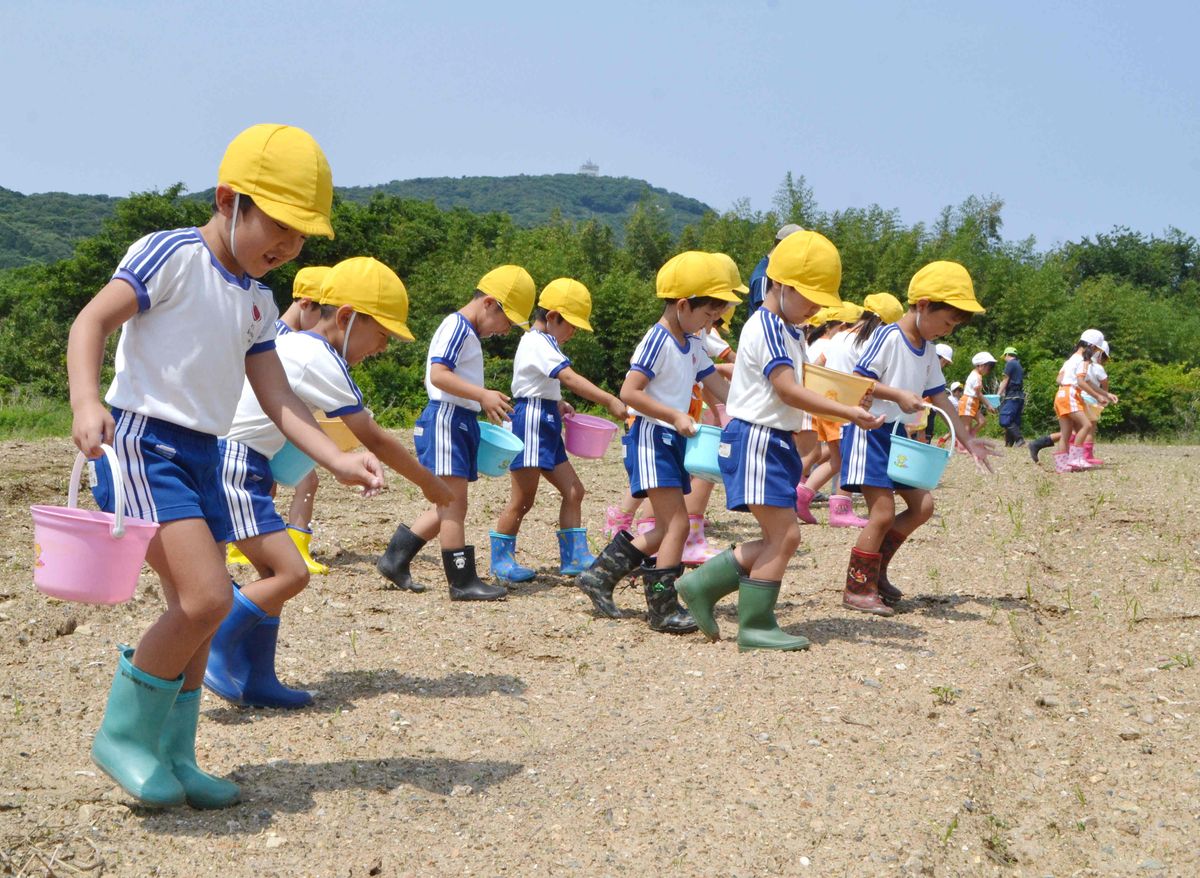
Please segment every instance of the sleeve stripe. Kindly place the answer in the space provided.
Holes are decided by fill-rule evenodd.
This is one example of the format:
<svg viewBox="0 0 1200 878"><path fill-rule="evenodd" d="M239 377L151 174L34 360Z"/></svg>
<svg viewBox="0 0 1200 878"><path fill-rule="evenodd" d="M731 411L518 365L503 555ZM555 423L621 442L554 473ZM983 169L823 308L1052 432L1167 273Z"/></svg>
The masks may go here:
<svg viewBox="0 0 1200 878"><path fill-rule="evenodd" d="M196 240L196 233L192 230L181 230L154 236L159 240L150 242L145 251L129 261L124 267L144 283L148 282L172 254L181 247Z"/></svg>
<svg viewBox="0 0 1200 878"><path fill-rule="evenodd" d="M888 338L899 329L898 325L894 324L880 327L868 342L866 349L859 359L856 368L875 370L871 369L872 361L877 357Z"/></svg>

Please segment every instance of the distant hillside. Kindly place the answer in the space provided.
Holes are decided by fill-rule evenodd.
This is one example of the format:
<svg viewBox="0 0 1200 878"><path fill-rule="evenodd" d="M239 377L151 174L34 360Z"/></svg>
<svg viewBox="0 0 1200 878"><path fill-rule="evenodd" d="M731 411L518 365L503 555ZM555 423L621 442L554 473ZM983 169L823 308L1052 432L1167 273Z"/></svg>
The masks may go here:
<svg viewBox="0 0 1200 878"><path fill-rule="evenodd" d="M477 213L499 212L509 214L518 226L535 226L548 221L556 209L565 219L580 221L596 218L620 232L639 200L649 192L664 208L670 229L676 236L685 226L697 222L710 208L701 202L632 178L558 174L537 176L437 178L399 180L376 186L338 187L338 194L349 201L366 202L377 193L433 202L442 209L462 207ZM53 261L71 256L75 242L99 231L101 221L112 214L120 198L101 195L73 195L62 193L26 195L0 187L0 268ZM190 196L210 201L212 189Z"/></svg>

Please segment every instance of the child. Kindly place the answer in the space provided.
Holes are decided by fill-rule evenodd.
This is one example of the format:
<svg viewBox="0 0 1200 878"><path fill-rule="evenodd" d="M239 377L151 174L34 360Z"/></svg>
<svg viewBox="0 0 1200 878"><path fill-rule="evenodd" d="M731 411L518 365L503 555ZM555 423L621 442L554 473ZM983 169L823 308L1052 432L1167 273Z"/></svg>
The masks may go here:
<svg viewBox="0 0 1200 878"><path fill-rule="evenodd" d="M883 423L864 409L846 406L803 387L801 372L805 355L801 326L822 306L837 306L841 271L840 258L833 244L816 232L796 231L773 251L767 270L768 284L763 306L746 321L739 340L739 352L727 407L731 419L722 434L719 456L729 510L752 512L761 529L761 538L727 550L679 580L679 593L707 640L720 639L713 611L717 600L738 590L738 649L799 650L811 645L805 637L790 635L780 629L774 614L784 572L800 543L800 527L794 513L795 487L800 477L800 456L793 440L802 405L816 413L844 417L869 429Z"/></svg>
<svg viewBox="0 0 1200 878"><path fill-rule="evenodd" d="M508 396L484 386L484 365L481 339L508 333L514 326L527 326L536 291L533 280L525 269L515 265L502 265L483 275L470 302L444 319L435 332L426 358L425 383L429 401L414 426L414 441L420 463L444 479L454 494L450 503L430 508L416 519L411 528L400 523L376 567L397 589L424 592L425 586L412 580L409 564L422 547L436 535L439 539L451 601L494 601L507 597L507 589L502 585L485 583L477 576L474 546L464 543L468 485L477 479L476 457L481 436L477 418L480 411L493 423L507 422L512 409Z"/></svg>
<svg viewBox="0 0 1200 878"><path fill-rule="evenodd" d="M1084 446L1092 436L1092 424L1086 413L1086 407L1082 396L1085 392L1100 401L1107 402L1110 396L1090 382L1088 373L1092 357L1105 339L1100 330L1088 329L1082 333L1074 351L1060 368L1057 379L1059 385L1055 398L1055 411L1060 425L1058 447L1054 455L1056 474L1092 469L1094 465L1085 460Z"/></svg>
<svg viewBox="0 0 1200 878"><path fill-rule="evenodd" d="M602 390L575 371L561 348L579 329L591 332L590 318L592 306L589 290L580 282L566 277L549 282L542 292L533 317L533 328L521 338L513 362L511 430L525 441L524 452L510 464L512 493L491 534L491 571L496 578L513 582L533 580L536 571L518 564L515 558L516 539L524 517L533 507L540 479L544 476L561 494L557 534L560 552L560 574L573 576L583 572L595 559L588 550L587 531L582 525L582 503L585 490L567 455L562 436L562 415L574 412L561 398L561 385L584 398L605 406L613 416L624 419L627 408L618 398Z"/></svg>
<svg viewBox="0 0 1200 878"><path fill-rule="evenodd" d="M1097 346L1097 350L1089 367L1088 374L1089 382L1107 395L1109 403L1115 403L1118 398L1110 392L1108 374L1105 366L1110 357L1110 344L1103 338ZM1084 446L1084 460L1095 467L1103 466L1103 461L1094 456L1095 433L1098 426L1099 415L1105 404L1092 396L1085 396L1084 400L1087 404L1087 409L1092 425L1092 431Z"/></svg>
<svg viewBox="0 0 1200 878"><path fill-rule="evenodd" d="M101 442L114 446L126 485L125 513L160 523L146 558L159 575L167 607L133 649L123 648L102 723L92 746L92 758L101 769L143 804L157 808L186 802L200 808L226 807L239 799L238 785L202 772L195 763L195 742L201 685L212 635L229 611L232 599L222 545L231 526L220 490L217 437L229 430L244 380L248 379L268 416L303 451L347 484L363 485L370 494L382 486L379 464L372 456L341 453L289 387L274 350L276 308L270 290L253 279L297 257L307 235L334 236L329 221L333 189L329 167L318 144L301 128L258 124L240 133L229 146L219 168L213 215L203 227L153 233L133 244L112 278L83 309L72 325L67 352L75 445L92 459L100 454ZM106 338L120 326L113 381L106 395L111 415L96 394ZM111 512L111 475L105 462L96 462L96 501Z"/></svg>
<svg viewBox="0 0 1200 878"><path fill-rule="evenodd" d="M924 444L931 444L935 428L935 421L929 409L925 407L920 414L916 423L920 427L916 431L922 435ZM935 349L940 367L944 372L947 366L952 364L953 358L953 348L945 343L937 343ZM956 394L962 387L961 382L953 382L950 386L947 399L956 411L960 400ZM944 445L945 436L939 441L939 445ZM910 429L910 437L914 431Z"/></svg>
<svg viewBox="0 0 1200 878"><path fill-rule="evenodd" d="M275 510L270 459L284 445L285 438L267 417L248 383L244 387L232 427L219 443L222 459L221 483L232 525L230 540L248 557L262 578L233 591L233 607L213 638L203 684L214 693L235 704L262 707L299 708L312 703L312 693L285 687L276 677L275 656L282 606L306 587L310 574L288 528ZM443 481L419 465L396 437L379 427L363 404L361 393L347 369L384 350L392 336L411 342L412 335L407 326L408 300L404 285L391 269L371 257L356 257L342 261L326 274L315 311L319 319L309 330L289 333L277 339L277 351L293 391L311 409L341 420L380 460L418 486L432 503L448 503L452 494Z"/></svg>
<svg viewBox="0 0 1200 878"><path fill-rule="evenodd" d="M885 418L883 426L869 430L849 424L842 433L842 480L845 488L862 491L868 505L868 522L851 552L843 600L846 608L888 617L902 597L902 591L890 583L887 574L890 561L907 538L933 514L932 493L895 482L887 474L892 432L896 423L922 408L924 396L949 415L970 454L984 467L993 450L990 442L967 435L965 425L950 407L934 342L985 309L975 299L973 284L967 270L958 263L937 260L916 272L909 285L907 313L896 323L879 328L870 339L854 371L877 381L871 411ZM906 511L896 515L894 494L899 493L907 505Z"/></svg>
<svg viewBox="0 0 1200 878"><path fill-rule="evenodd" d="M294 278L292 291L293 301L276 323L277 334L282 335L288 332L310 330L320 319L319 297L322 284L330 268L326 266L307 266L298 270Z"/></svg>
<svg viewBox="0 0 1200 878"><path fill-rule="evenodd" d="M975 436L986 421L985 405L990 409L983 398L984 388L983 378L991 372L996 360L989 352L983 350L972 357L972 371L968 374L963 391L958 403L957 412L967 425L969 436Z"/></svg>
<svg viewBox="0 0 1200 878"><path fill-rule="evenodd" d="M642 570L650 627L659 632L686 633L695 630L695 621L678 603L674 583L682 571L681 557L689 526L684 497L690 490L691 477L683 466L686 437L694 434L697 426L687 411L693 383L700 382L720 401L725 402L729 384L716 370L695 333L711 324L737 296L731 289L728 270L714 254L688 250L667 261L657 274L656 295L666 301L661 319L647 332L634 352L620 395L636 417L625 438L625 464L633 497L648 497L654 514L654 527L634 537L620 530L589 569L576 578L576 584L588 596L597 611L614 619L621 616L611 597L617 583L657 552L656 567Z"/></svg>

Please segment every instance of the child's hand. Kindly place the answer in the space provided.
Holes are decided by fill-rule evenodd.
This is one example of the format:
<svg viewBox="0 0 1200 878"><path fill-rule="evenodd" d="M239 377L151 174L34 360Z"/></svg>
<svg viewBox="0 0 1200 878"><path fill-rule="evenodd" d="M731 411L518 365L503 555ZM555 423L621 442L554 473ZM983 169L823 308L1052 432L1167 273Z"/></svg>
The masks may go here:
<svg viewBox="0 0 1200 878"><path fill-rule="evenodd" d="M873 415L868 411L864 409L856 409L852 421L857 426L864 430L871 430L882 426L885 420L883 415Z"/></svg>
<svg viewBox="0 0 1200 878"><path fill-rule="evenodd" d="M112 445L115 431L115 422L109 410L97 399L82 406L74 414L72 426L72 438L78 449L84 453L87 458L93 459L102 455L101 443Z"/></svg>
<svg viewBox="0 0 1200 878"><path fill-rule="evenodd" d="M1108 400L1108 404L1117 404L1119 400L1118 399L1117 395L1109 393L1107 394Z"/></svg>
<svg viewBox="0 0 1200 878"><path fill-rule="evenodd" d="M672 422L675 430L681 434L688 437L695 435L697 431L697 426L694 420L686 413L681 412L676 415Z"/></svg>
<svg viewBox="0 0 1200 878"><path fill-rule="evenodd" d="M916 413L924 408L925 404L921 396L909 391L899 391L898 397L895 401L902 411L908 414Z"/></svg>
<svg viewBox="0 0 1200 878"><path fill-rule="evenodd" d="M859 407L869 410L872 406L874 401L874 384L864 395L863 395L858 404Z"/></svg>
<svg viewBox="0 0 1200 878"><path fill-rule="evenodd" d="M613 416L623 420L628 417L628 410L625 404L618 398L614 396L609 399L607 405L607 409Z"/></svg>
<svg viewBox="0 0 1200 878"><path fill-rule="evenodd" d="M369 452L357 453L342 452L330 470L338 481L347 485L363 486L362 497L372 497L381 491L384 483L382 468L376 457Z"/></svg>
<svg viewBox="0 0 1200 878"><path fill-rule="evenodd" d="M497 424L510 420L508 415L513 409L508 403L509 397L499 391L491 390L484 390L480 402L482 410L491 422Z"/></svg>
<svg viewBox="0 0 1200 878"><path fill-rule="evenodd" d="M962 442L967 451L971 454L980 470L991 473L993 470L988 458L994 456L1001 456L993 441L979 438L969 438Z"/></svg>
<svg viewBox="0 0 1200 878"><path fill-rule="evenodd" d="M453 493L447 484L439 477L430 474L429 478L421 486L422 493L427 500L437 506L447 506L453 501Z"/></svg>
<svg viewBox="0 0 1200 878"><path fill-rule="evenodd" d="M558 404L558 409L560 417L563 417L576 414L576 411L572 405L564 400L560 400Z"/></svg>

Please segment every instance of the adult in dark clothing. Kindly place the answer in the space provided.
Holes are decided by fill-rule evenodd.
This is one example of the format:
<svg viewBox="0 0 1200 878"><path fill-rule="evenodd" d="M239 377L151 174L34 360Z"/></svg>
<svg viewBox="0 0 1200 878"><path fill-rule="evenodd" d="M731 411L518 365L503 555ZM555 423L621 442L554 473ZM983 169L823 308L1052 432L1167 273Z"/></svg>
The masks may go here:
<svg viewBox="0 0 1200 878"><path fill-rule="evenodd" d="M1015 348L1010 346L1004 349L1003 355L1005 362L1004 375L998 390L1001 400L999 412L999 422L1005 433L1005 447L1020 446L1025 444L1022 433L1022 423L1025 398L1023 387L1024 371Z"/></svg>
<svg viewBox="0 0 1200 878"><path fill-rule="evenodd" d="M749 292L746 300L747 304L747 320L761 306L765 297L767 283L766 270L771 252L785 238L797 231L803 231L802 227L794 223L788 223L778 229L775 239L775 243L767 255L763 257L753 270L748 281Z"/></svg>

